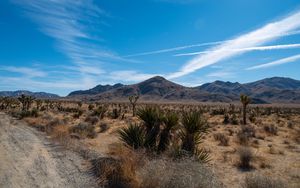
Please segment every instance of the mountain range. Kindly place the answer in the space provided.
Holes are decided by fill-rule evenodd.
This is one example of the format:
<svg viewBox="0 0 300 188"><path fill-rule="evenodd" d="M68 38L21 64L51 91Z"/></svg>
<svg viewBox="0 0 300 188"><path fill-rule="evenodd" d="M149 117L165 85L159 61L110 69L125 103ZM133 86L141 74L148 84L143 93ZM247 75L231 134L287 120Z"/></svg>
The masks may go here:
<svg viewBox="0 0 300 188"><path fill-rule="evenodd" d="M96 101L100 100L105 101L119 100L117 101L128 100L129 95L139 95L141 101L186 101L209 102L232 102L239 101L240 94L246 94L252 98L252 103L266 104L267 103L300 103L300 81L289 78L279 77L273 77L249 83L243 84L236 82L232 82L216 81L211 83L207 83L197 87L187 87L177 84L159 76L154 77L139 83L130 85L117 84L113 85L99 85L91 89L71 92L66 98L71 99L73 98L91 101Z"/></svg>
<svg viewBox="0 0 300 188"><path fill-rule="evenodd" d="M253 82L243 84L236 82L232 82L216 81L211 83L207 83L196 87L186 87L170 81L160 76L156 76L139 83L130 85L124 85L119 83L114 85L97 85L96 87L86 90L73 91L67 97L61 97L55 94L40 92L32 92L24 90L14 91L0 91L0 96L7 96L16 97L22 95L30 95L36 98L45 99L56 99L60 98L73 100L71 99L90 101L128 101L128 97L132 95L140 95L140 101L171 102L227 102L238 102L240 94L246 94L252 98L252 103L260 104L275 103L295 103L300 104L300 81L289 78L277 77L268 78Z"/></svg>
<svg viewBox="0 0 300 188"><path fill-rule="evenodd" d="M23 95L32 96L39 99L55 99L61 97L59 96L58 95L44 92L33 92L25 90L19 90L17 91L0 91L0 97L4 97L6 96L13 97L17 97L22 95L23 93Z"/></svg>

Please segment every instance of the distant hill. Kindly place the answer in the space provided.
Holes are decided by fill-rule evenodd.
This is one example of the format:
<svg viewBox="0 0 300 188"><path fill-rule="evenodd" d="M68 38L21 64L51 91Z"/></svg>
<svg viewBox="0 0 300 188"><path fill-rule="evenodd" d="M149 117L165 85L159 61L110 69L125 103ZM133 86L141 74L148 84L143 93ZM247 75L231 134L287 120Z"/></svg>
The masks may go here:
<svg viewBox="0 0 300 188"><path fill-rule="evenodd" d="M32 96L39 99L52 99L61 97L59 96L58 95L44 92L32 92L24 90L20 90L16 91L0 91L0 96L5 97L5 96L12 97L17 97L22 95L23 94L28 96Z"/></svg>
<svg viewBox="0 0 300 188"><path fill-rule="evenodd" d="M136 84L128 85L117 84L112 86L108 85L103 86L99 85L94 88L88 90L71 92L68 96L68 98L79 98L92 101L99 100L127 100L128 96L136 94L140 95L140 100L147 101L188 101L211 102L232 102L239 101L239 97L241 93L249 95L253 99L253 103L300 103L300 81L288 78L278 77L268 78L254 82L244 84L228 82L218 81L201 85L197 87L187 87L177 84L159 76L157 76Z"/></svg>
<svg viewBox="0 0 300 188"><path fill-rule="evenodd" d="M105 92L106 91L108 91L112 89L118 88L123 86L124 85L119 83L117 84L110 86L112 85L98 85L95 87L91 89L87 90L83 90L75 91L71 92L68 96L85 95L94 95Z"/></svg>

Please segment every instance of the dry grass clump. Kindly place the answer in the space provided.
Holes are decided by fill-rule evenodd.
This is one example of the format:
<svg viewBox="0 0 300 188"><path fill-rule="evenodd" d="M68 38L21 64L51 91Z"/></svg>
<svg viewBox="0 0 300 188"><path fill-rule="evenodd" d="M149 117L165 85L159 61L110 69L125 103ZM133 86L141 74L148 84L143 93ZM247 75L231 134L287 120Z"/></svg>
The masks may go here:
<svg viewBox="0 0 300 188"><path fill-rule="evenodd" d="M49 134L51 134L56 126L60 125L64 125L65 123L64 121L58 118L56 118L48 122L45 126L45 132Z"/></svg>
<svg viewBox="0 0 300 188"><path fill-rule="evenodd" d="M110 152L109 153L111 157L101 157L91 160L91 167L90 171L97 179L100 186L118 188L136 188L141 187L137 179L136 174L136 170L142 166L144 158L136 152L133 151L119 144L114 144L109 148Z"/></svg>
<svg viewBox="0 0 300 188"><path fill-rule="evenodd" d="M238 140L241 145L248 145L249 142L252 137L256 137L255 136L256 131L255 128L252 126L247 125L249 126L243 126L241 130L238 132L237 136Z"/></svg>
<svg viewBox="0 0 300 188"><path fill-rule="evenodd" d="M216 133L213 135L215 140L220 142L219 145L224 146L229 146L229 138L223 133Z"/></svg>
<svg viewBox="0 0 300 188"><path fill-rule="evenodd" d="M147 162L147 163L139 172L139 178L141 181L141 187L146 188L154 188L158 187L165 188L174 188L195 187L208 188L215 187L213 188L222 187L221 183L217 179L211 171L202 164L193 160L186 159L180 161L176 161L165 159L155 159Z"/></svg>
<svg viewBox="0 0 300 188"><path fill-rule="evenodd" d="M96 133L94 125L83 122L80 123L70 128L70 132L73 133L75 133L81 135L82 137L95 138L97 135L97 133Z"/></svg>
<svg viewBox="0 0 300 188"><path fill-rule="evenodd" d="M247 147L243 147L238 150L239 158L239 162L238 166L242 169L244 170L248 170L252 168L251 163L252 160L253 162L254 157L251 149Z"/></svg>
<svg viewBox="0 0 300 188"><path fill-rule="evenodd" d="M85 122L89 123L93 125L97 124L99 120L100 119L96 116L91 116L91 115L87 117L86 116Z"/></svg>
<svg viewBox="0 0 300 188"><path fill-rule="evenodd" d="M101 123L99 127L100 127L100 133L104 133L105 132L109 129L109 125L106 123Z"/></svg>
<svg viewBox="0 0 300 188"><path fill-rule="evenodd" d="M100 185L105 187L124 188L136 188L138 187L138 183L136 179L135 178L135 170L133 164L123 160L117 159L110 157L100 157L92 160L91 161L92 168L91 166L90 172L96 177L99 182Z"/></svg>
<svg viewBox="0 0 300 188"><path fill-rule="evenodd" d="M277 178L275 179L271 178L267 176L265 176L258 174L250 174L246 176L245 181L243 187L246 188L285 188L287 187L285 183L281 180Z"/></svg>
<svg viewBox="0 0 300 188"><path fill-rule="evenodd" d="M265 125L264 128L265 132L266 132L271 135L277 135L278 129L276 126L272 124L273 125Z"/></svg>

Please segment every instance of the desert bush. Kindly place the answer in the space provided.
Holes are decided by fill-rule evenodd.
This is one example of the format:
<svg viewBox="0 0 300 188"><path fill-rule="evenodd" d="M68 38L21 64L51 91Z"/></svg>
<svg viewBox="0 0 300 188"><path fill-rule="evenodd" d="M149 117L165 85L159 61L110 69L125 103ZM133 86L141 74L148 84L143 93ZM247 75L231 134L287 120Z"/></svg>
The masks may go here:
<svg viewBox="0 0 300 188"><path fill-rule="evenodd" d="M114 108L111 113L110 115L112 119L116 119L120 117L121 113L121 110L116 108Z"/></svg>
<svg viewBox="0 0 300 188"><path fill-rule="evenodd" d="M82 122L70 128L70 132L72 133L76 133L82 135L80 136L91 138L95 138L97 135L97 133L96 133L94 125L89 124L89 123Z"/></svg>
<svg viewBox="0 0 300 188"><path fill-rule="evenodd" d="M247 126L243 126L239 132L238 132L237 136L240 144L243 145L248 145L248 143L251 137L255 137L256 131L254 127L253 126L249 126L249 125Z"/></svg>
<svg viewBox="0 0 300 188"><path fill-rule="evenodd" d="M216 108L218 109L213 109L210 114L210 115L214 115L212 116L217 115L224 115L226 112L225 108Z"/></svg>
<svg viewBox="0 0 300 188"><path fill-rule="evenodd" d="M219 145L224 146L228 146L229 144L229 138L223 133L216 133L213 135L215 140L220 142Z"/></svg>
<svg viewBox="0 0 300 188"><path fill-rule="evenodd" d="M93 116L97 116L101 119L103 119L105 115L105 114L107 111L108 110L106 106L98 106L97 109L94 109L92 114Z"/></svg>
<svg viewBox="0 0 300 188"><path fill-rule="evenodd" d="M56 118L51 120L45 125L45 132L49 134L51 134L56 126L63 125L64 125L65 121L64 123L61 119Z"/></svg>
<svg viewBox="0 0 300 188"><path fill-rule="evenodd" d="M277 135L278 129L275 125L271 124L273 125L265 125L264 128L265 132L269 133L267 134Z"/></svg>
<svg viewBox="0 0 300 188"><path fill-rule="evenodd" d="M88 116L87 118L86 116L85 122L87 122L93 125L97 124L99 120L100 119L96 116Z"/></svg>
<svg viewBox="0 0 300 188"><path fill-rule="evenodd" d="M73 115L73 118L79 118L83 113L84 112L80 109L78 109L77 112L76 111Z"/></svg>
<svg viewBox="0 0 300 188"><path fill-rule="evenodd" d="M228 114L226 113L224 116L223 124L229 124L230 122L230 118Z"/></svg>
<svg viewBox="0 0 300 188"><path fill-rule="evenodd" d="M94 175L97 179L100 185L105 187L120 188L136 188L138 187L138 183L136 179L135 178L135 172L134 165L128 163L127 161L113 158L109 157L100 157L95 159L91 160L91 167L90 171L92 175Z"/></svg>
<svg viewBox="0 0 300 188"><path fill-rule="evenodd" d="M106 132L109 128L109 125L106 123L101 123L99 127L100 127L101 130L99 131L102 133Z"/></svg>
<svg viewBox="0 0 300 188"><path fill-rule="evenodd" d="M213 187L215 188L222 187L221 184L212 172L212 171L200 163L191 159L187 159L179 161L170 160L166 159L155 159L147 162L145 166L138 172L138 177L141 181L141 187L146 188L154 188L158 187L167 188L199 187L204 188L209 188Z"/></svg>
<svg viewBox="0 0 300 188"><path fill-rule="evenodd" d="M238 150L239 158L239 167L243 169L247 170L251 168L251 162L253 159L253 154L250 148L246 147L243 147Z"/></svg>
<svg viewBox="0 0 300 188"><path fill-rule="evenodd" d="M240 124L239 123L238 119L235 113L230 117L230 120L231 124L236 125Z"/></svg>
<svg viewBox="0 0 300 188"><path fill-rule="evenodd" d="M22 119L26 117L38 117L39 114L38 113L37 109L33 108L35 109L29 110L24 110L23 112L23 110L19 112L13 114L13 116L19 119Z"/></svg>
<svg viewBox="0 0 300 188"><path fill-rule="evenodd" d="M94 105L93 104L89 104L88 106L88 110L91 111L94 109Z"/></svg>
<svg viewBox="0 0 300 188"><path fill-rule="evenodd" d="M287 187L285 183L281 180L277 178L276 179L266 176L258 174L250 174L246 176L245 181L243 187L246 188L285 188Z"/></svg>

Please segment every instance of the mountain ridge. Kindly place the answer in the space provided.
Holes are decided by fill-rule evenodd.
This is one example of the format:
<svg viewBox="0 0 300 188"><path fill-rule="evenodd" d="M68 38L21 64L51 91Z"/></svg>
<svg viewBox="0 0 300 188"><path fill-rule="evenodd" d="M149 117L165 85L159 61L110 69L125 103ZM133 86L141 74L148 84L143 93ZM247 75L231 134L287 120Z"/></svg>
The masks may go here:
<svg viewBox="0 0 300 188"><path fill-rule="evenodd" d="M187 100L203 102L229 102L238 101L241 93L248 95L253 99L254 103L273 103L277 102L284 103L300 103L300 81L289 78L281 77L275 77L267 78L253 82L242 84L238 82L227 82L218 80L214 82L204 84L200 86L192 87L186 87L168 80L160 76L155 76L139 83L128 85L120 85L122 86L95 93L86 93L87 89L82 94L74 96L68 94L67 98L71 97L84 98L91 101L102 100L127 100L128 96L136 94L140 96L141 100L148 101L183 101Z"/></svg>
<svg viewBox="0 0 300 188"><path fill-rule="evenodd" d="M23 95L21 94L25 95L32 96L36 98L43 99L53 99L60 98L60 96L59 95L45 92L33 92L26 90L18 90L14 91L0 91L0 96L3 97L17 97Z"/></svg>

